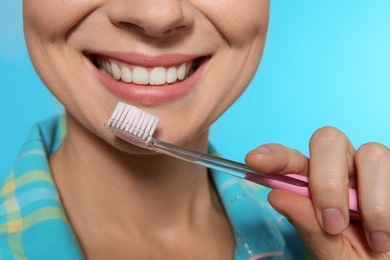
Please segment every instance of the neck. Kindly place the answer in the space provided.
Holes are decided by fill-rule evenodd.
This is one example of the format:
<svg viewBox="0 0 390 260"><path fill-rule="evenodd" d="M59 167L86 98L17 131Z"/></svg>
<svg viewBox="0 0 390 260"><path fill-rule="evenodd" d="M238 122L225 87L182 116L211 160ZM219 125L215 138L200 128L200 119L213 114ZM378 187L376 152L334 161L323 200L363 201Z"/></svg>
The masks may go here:
<svg viewBox="0 0 390 260"><path fill-rule="evenodd" d="M190 225L194 220L201 221L209 216L204 212L224 212L205 168L163 155L132 155L119 151L85 129L68 114L67 118L68 128L68 134L60 148L51 156L50 161L54 178L70 221L77 231L77 226L89 226L94 230L103 223L108 227L117 226L124 230L139 233L149 230L167 229L179 225ZM203 151L207 150L207 133L203 133L188 147Z"/></svg>

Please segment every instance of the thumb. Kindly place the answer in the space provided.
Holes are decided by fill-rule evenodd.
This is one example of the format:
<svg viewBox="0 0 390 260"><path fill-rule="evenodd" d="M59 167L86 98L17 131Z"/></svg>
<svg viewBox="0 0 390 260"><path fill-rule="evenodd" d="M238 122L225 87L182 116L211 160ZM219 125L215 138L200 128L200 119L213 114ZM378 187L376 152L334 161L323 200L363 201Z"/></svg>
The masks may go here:
<svg viewBox="0 0 390 260"><path fill-rule="evenodd" d="M303 175L307 175L308 167L308 158L298 151L284 146L279 144L265 144L253 150L246 155L245 161L248 167L256 171L264 173L294 173Z"/></svg>

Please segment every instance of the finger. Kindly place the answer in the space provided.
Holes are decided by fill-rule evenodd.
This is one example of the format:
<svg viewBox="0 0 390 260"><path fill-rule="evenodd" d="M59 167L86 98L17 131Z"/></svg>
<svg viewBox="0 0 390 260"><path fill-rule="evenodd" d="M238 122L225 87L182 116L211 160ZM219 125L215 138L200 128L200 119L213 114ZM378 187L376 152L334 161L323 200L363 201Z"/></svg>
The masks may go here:
<svg viewBox="0 0 390 260"><path fill-rule="evenodd" d="M314 259L376 259L375 256L369 248L365 240L364 233L359 225L350 225L342 234L332 235L323 230L317 220L315 211L311 199L283 190L274 190L270 192L268 199L270 203L276 210L287 218L295 228L304 242L311 252Z"/></svg>
<svg viewBox="0 0 390 260"><path fill-rule="evenodd" d="M302 174L307 175L308 169L308 158L298 151L293 149L290 149L282 145L278 144L267 144L259 147L253 150L246 155L245 161L248 167L256 171L264 173L291 173Z"/></svg>
<svg viewBox="0 0 390 260"><path fill-rule="evenodd" d="M353 159L355 150L345 135L340 131L331 127L327 127L318 130L312 137L310 142L309 185L312 199L316 212L317 217L320 224L324 230L331 234L338 234L346 228L349 222L349 200L348 196L349 180L349 175L354 172L354 168Z"/></svg>
<svg viewBox="0 0 390 260"><path fill-rule="evenodd" d="M371 247L376 252L386 252L390 250L390 192L390 150L386 147L380 144L374 143L368 143L359 148L355 157L355 161L358 173L358 183L360 208L363 219L363 223L367 240Z"/></svg>
<svg viewBox="0 0 390 260"><path fill-rule="evenodd" d="M344 246L340 239L342 239L338 236L331 235L324 231L318 223L313 205L309 198L297 195L287 191L281 190L275 190L270 193L268 198L270 203L276 210L287 218L295 228L313 255L315 257L319 259L336 259L335 256L340 257L340 256Z"/></svg>

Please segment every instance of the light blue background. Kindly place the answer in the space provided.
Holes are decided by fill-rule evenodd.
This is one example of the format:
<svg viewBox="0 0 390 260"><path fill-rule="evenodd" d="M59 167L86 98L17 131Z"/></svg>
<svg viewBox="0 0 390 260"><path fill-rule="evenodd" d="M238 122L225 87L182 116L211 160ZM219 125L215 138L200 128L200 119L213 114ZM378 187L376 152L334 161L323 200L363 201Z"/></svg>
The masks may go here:
<svg viewBox="0 0 390 260"><path fill-rule="evenodd" d="M322 126L331 125L339 128L347 134L356 147L368 141L378 141L390 146L389 98L390 94L390 0L376 1L344 0L311 1L307 0L283 1L271 0L271 18L268 39L261 67L250 87L241 98L212 128L211 139L221 154L229 158L242 161L248 151L263 143L276 142L298 149L308 155L308 142L313 132ZM0 117L2 121L0 129L0 175L4 174L10 169L25 138L32 124L54 114L61 113L62 108L42 85L30 64L23 37L20 1L8 0L0 0Z"/></svg>

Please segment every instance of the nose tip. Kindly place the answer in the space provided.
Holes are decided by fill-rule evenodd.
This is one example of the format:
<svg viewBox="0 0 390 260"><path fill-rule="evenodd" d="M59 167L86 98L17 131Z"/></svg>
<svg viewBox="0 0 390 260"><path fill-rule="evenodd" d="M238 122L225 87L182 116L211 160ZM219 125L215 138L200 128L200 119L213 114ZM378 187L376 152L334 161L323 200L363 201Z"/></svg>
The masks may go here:
<svg viewBox="0 0 390 260"><path fill-rule="evenodd" d="M111 21L118 26L124 28L136 28L140 31L149 36L156 37L160 37L169 36L184 30L192 25L193 21L193 15L189 7L185 5L179 0L169 0L159 1L147 0L149 1L141 0L134 1L118 0L113 3L109 9L108 14Z"/></svg>

